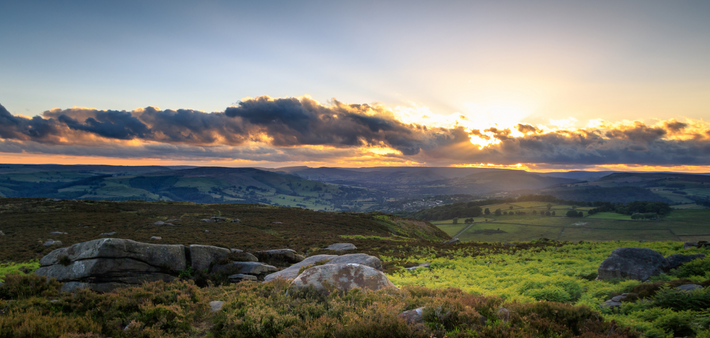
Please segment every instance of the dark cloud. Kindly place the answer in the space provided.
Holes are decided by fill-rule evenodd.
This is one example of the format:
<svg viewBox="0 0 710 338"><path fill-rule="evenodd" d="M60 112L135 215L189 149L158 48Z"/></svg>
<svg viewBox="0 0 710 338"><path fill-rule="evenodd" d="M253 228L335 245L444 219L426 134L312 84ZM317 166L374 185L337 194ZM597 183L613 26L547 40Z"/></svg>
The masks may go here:
<svg viewBox="0 0 710 338"><path fill-rule="evenodd" d="M223 159L281 162L318 161L363 156L362 146L389 147L402 152L386 155L393 161L415 161L432 165L463 163L542 163L554 165L640 164L651 165L710 165L710 131L673 120L652 127L641 123L596 129L544 131L527 124L518 124L515 128L525 135L518 137L512 136L511 129L490 128L483 130L467 130L460 126L449 128L428 128L422 125L401 123L385 108L377 105L347 104L335 100L328 107L308 98L281 98L258 97L246 100L221 112L207 113L190 109L166 110L150 107L133 111L98 110L85 108L55 109L30 119L13 115L0 105L0 152L102 156L122 158ZM481 149L469 141L472 135L497 143ZM126 140L140 140L146 142L130 143Z"/></svg>
<svg viewBox="0 0 710 338"><path fill-rule="evenodd" d="M520 132L524 134L529 133L537 133L541 132L539 129L531 125L527 124L518 124L516 127L516 129Z"/></svg>

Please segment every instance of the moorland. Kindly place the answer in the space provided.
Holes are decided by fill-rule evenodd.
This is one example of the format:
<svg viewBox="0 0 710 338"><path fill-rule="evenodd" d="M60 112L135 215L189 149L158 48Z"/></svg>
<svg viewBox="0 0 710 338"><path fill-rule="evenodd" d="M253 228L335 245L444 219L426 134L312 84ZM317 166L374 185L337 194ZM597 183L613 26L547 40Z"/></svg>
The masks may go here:
<svg viewBox="0 0 710 338"><path fill-rule="evenodd" d="M685 248L684 242L710 240L709 210L704 205L704 178L692 184L694 176L610 175L588 177L578 173L555 178L568 181L531 190L495 191L488 195L457 194L433 195L415 199L402 194L400 199L378 197L375 183L336 182L327 177L305 177L262 170L226 174L221 169L154 179L151 173L165 172L164 168L132 168L133 173L110 173L115 169L90 167L83 177L63 178L66 174L13 173L2 187L7 196L22 190L18 187L32 180L35 191L58 192L41 198L0 197L0 337L514 337L710 337L710 258L699 259L641 282L636 280L596 280L598 267L614 249L624 247L650 248L665 256L676 254L708 254L707 246ZM57 247L105 237L124 238L144 242L167 244L205 244L251 251L291 248L306 256L327 253L323 248L335 242L355 243L356 252L377 256L383 263L383 272L400 289L335 291L328 295L290 291L288 281L227 283L214 280L199 287L189 270L175 283L156 282L103 294L86 290L61 294L60 283L33 275L39 259ZM331 192L363 191L374 194L370 203L399 210L397 214L378 212L323 212L337 208L332 204L287 207L246 199L233 204L220 199L227 195L210 188L211 204L172 200L168 194L177 186L231 179L260 189L301 194L318 187ZM654 194L646 205L663 207L657 217L641 218L628 210L633 201L619 199L610 204L570 199L591 189L612 189L617 199L625 194ZM163 196L154 200L104 200L112 179L125 186L142 184ZM95 195L77 195L69 199L60 197L88 180L99 180ZM423 323L409 323L398 315L403 311L424 307ZM617 307L602 306L608 299L624 294L630 295ZM408 211L397 206L422 201L425 210ZM678 285L696 284L706 287L690 292L676 290ZM210 301L224 301L221 311L210 312ZM265 196L266 192L250 187L250 195ZM205 222L212 217L224 217L227 222ZM412 191L413 185L399 183L402 191ZM171 173L195 168L168 168ZM427 262L428 268L407 269ZM455 236L461 243L444 244ZM459 182L467 176L444 178Z"/></svg>

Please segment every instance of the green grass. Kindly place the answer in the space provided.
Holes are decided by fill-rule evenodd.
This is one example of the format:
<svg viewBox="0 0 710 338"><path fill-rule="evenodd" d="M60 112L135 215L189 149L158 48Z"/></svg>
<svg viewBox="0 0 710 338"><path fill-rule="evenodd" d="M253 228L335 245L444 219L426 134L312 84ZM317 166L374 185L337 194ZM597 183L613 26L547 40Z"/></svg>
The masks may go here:
<svg viewBox="0 0 710 338"><path fill-rule="evenodd" d="M536 215L509 215L476 217L474 226L459 236L461 241L489 241L494 242L527 241L544 238L566 241L590 240L595 241L621 240L674 241L687 241L710 240L710 209L680 209L674 211L668 216L661 220L631 220L631 216L614 213L601 213L581 218L570 218L562 216L551 217ZM431 222L451 236L465 228L465 224L453 224L451 220ZM479 230L493 229L499 229L507 233L483 233ZM536 202L525 202L531 204Z"/></svg>
<svg viewBox="0 0 710 338"><path fill-rule="evenodd" d="M588 219L605 219L624 220L632 220L630 215L626 215L613 212L601 212L593 215L587 216Z"/></svg>
<svg viewBox="0 0 710 338"><path fill-rule="evenodd" d="M23 270L28 271L33 271L39 268L39 261L35 260L29 262L17 263L0 263L0 282L4 280L4 276L12 273L13 274L22 273Z"/></svg>

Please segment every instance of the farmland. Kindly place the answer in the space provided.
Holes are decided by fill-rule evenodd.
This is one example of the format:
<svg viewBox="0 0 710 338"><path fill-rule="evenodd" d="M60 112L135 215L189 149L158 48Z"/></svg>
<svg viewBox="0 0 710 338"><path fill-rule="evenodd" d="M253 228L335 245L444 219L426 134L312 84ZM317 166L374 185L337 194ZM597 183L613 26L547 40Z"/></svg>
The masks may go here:
<svg viewBox="0 0 710 338"><path fill-rule="evenodd" d="M517 203L482 206L492 212L497 209L513 211L526 211L525 215L506 215L496 216L492 214L474 218L474 224L457 237L463 241L500 242L527 241L545 238L563 241L607 241L614 240L677 241L687 241L710 240L710 209L676 209L668 216L660 220L631 220L631 216L609 212L603 212L590 216L586 215L587 207L577 207L576 211L585 211L585 217L579 218L568 218L563 215L573 207L568 205L553 205L550 210L555 212L557 216L541 216L538 211L546 210L546 203L540 202L515 202ZM458 224L453 224L453 220L434 221L433 223L452 237L468 226L459 217ZM537 214L531 214L532 210L536 210Z"/></svg>

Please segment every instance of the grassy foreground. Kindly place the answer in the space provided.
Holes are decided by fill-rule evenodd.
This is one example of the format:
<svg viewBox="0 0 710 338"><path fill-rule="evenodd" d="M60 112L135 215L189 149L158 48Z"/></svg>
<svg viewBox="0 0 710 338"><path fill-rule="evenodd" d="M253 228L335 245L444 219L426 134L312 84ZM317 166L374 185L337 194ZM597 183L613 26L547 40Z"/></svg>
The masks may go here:
<svg viewBox="0 0 710 338"><path fill-rule="evenodd" d="M449 249L411 245L398 241L389 241L394 245L380 255L393 271L387 275L400 289L369 292L361 290L323 295L310 292L289 292L287 282L262 283L246 283L198 288L190 280L173 283L155 283L102 295L86 291L70 294L59 294L57 282L48 282L32 275L10 274L0 289L0 337L274 337L647 337L710 337L710 288L689 292L675 291L674 286L690 283L710 286L710 258L699 260L645 283L634 281L595 281L596 271L600 263L617 247L648 247L667 255L678 253L707 253L705 249L684 250L679 242L640 243L636 242L567 243L549 241L485 247L462 246ZM424 324L409 324L397 316L400 312L425 306ZM600 309L600 303L622 293L631 293L631 298L618 309ZM209 301L224 300L224 308L216 313L209 312ZM428 261L432 267L408 271L402 267Z"/></svg>

